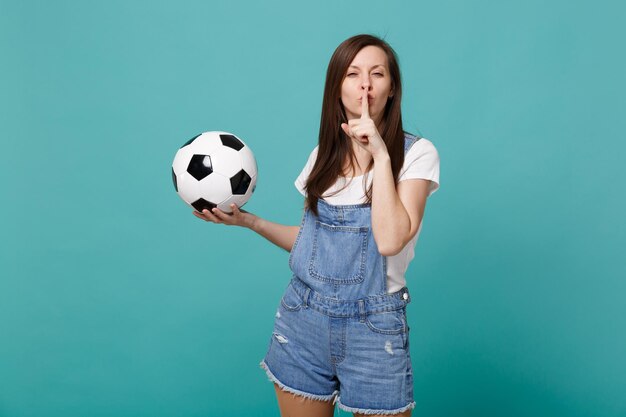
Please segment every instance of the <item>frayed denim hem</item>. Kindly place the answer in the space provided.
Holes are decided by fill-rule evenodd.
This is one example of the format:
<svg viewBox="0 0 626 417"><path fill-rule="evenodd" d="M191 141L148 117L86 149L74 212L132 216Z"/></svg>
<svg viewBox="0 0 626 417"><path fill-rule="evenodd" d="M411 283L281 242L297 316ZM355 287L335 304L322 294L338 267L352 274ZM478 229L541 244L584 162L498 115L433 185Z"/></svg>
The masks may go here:
<svg viewBox="0 0 626 417"><path fill-rule="evenodd" d="M276 383L282 390L305 398L322 401L331 401L334 397L335 402L337 399L336 395L339 391L337 390L329 395L320 395L312 394L297 390L292 388L285 385L277 379L269 369L267 365L264 360L260 362L260 367L265 370L268 377L270 381Z"/></svg>
<svg viewBox="0 0 626 417"><path fill-rule="evenodd" d="M339 408L347 412L358 413L367 415L370 414L375 414L390 415L399 414L405 412L406 410L415 408L416 404L414 401L403 407L396 409L392 410L376 409L365 409L361 408L349 407L341 403L340 397L337 397L336 400Z"/></svg>

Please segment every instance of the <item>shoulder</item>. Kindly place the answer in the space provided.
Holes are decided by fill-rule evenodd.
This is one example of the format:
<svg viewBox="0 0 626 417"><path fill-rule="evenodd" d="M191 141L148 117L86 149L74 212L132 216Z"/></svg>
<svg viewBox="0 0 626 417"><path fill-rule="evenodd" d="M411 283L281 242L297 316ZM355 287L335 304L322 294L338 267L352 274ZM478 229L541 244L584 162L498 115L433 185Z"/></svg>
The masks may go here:
<svg viewBox="0 0 626 417"><path fill-rule="evenodd" d="M410 163L415 160L420 158L435 159L439 160L439 154L434 144L429 139L405 133L405 164Z"/></svg>
<svg viewBox="0 0 626 417"><path fill-rule="evenodd" d="M314 164L317 158L318 148L318 146L315 146L314 148L309 154L306 161L305 165L304 170L310 170Z"/></svg>
<svg viewBox="0 0 626 417"><path fill-rule="evenodd" d="M316 147L311 151L305 164L301 171L301 172L298 178L302 179L306 177L311 171L314 165L317 158L318 148L318 146L314 146Z"/></svg>
<svg viewBox="0 0 626 417"><path fill-rule="evenodd" d="M306 197L305 185L308 177L315 163L317 156L318 146L314 146L316 147L311 151L305 164L300 173L296 179L294 183L299 192Z"/></svg>
<svg viewBox="0 0 626 417"><path fill-rule="evenodd" d="M411 179L425 179L431 181L429 192L430 196L439 186L440 161L438 151L432 142L425 138L420 138L412 143L410 147L405 153L405 157L403 165L399 173L398 182Z"/></svg>
<svg viewBox="0 0 626 417"><path fill-rule="evenodd" d="M316 145L312 151L310 152L307 163L309 164L315 162L315 160L317 157L319 145Z"/></svg>

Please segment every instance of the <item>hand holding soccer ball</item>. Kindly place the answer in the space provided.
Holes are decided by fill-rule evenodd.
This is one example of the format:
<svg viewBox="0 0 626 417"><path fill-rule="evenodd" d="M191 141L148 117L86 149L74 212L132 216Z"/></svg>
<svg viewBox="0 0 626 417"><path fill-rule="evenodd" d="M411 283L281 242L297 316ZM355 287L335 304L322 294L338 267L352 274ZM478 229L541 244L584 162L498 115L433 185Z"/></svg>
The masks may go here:
<svg viewBox="0 0 626 417"><path fill-rule="evenodd" d="M244 210L240 210L235 203L231 204L232 214L228 214L223 212L217 207L211 210L205 209L200 214L196 210L192 213L199 218L206 221L210 221L214 223L246 227L252 229L256 220L258 217Z"/></svg>

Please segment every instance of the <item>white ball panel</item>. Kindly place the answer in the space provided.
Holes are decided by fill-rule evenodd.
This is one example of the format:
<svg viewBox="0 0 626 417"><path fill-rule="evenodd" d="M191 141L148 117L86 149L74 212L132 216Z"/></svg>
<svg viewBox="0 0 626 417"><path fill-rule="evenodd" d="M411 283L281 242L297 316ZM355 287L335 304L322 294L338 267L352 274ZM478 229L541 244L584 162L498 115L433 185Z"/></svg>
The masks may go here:
<svg viewBox="0 0 626 417"><path fill-rule="evenodd" d="M204 133L197 138L189 145L184 148L189 148L194 154L211 155L218 150L223 146L220 139L218 135L211 133Z"/></svg>
<svg viewBox="0 0 626 417"><path fill-rule="evenodd" d="M189 146L179 149L174 158L173 162L172 167L174 171L177 176L181 174L186 171L188 165L193 154L189 149L188 150Z"/></svg>
<svg viewBox="0 0 626 417"><path fill-rule="evenodd" d="M219 204L218 203L218 208L223 211L229 214L233 212L230 206L230 204L234 203L235 204L239 207L243 206L245 203L241 195L232 195L227 199Z"/></svg>
<svg viewBox="0 0 626 417"><path fill-rule="evenodd" d="M229 147L223 146L212 155L212 159L214 172L217 172L225 177L230 178L241 170L241 160L239 154L239 152Z"/></svg>
<svg viewBox="0 0 626 417"><path fill-rule="evenodd" d="M199 182L199 193L196 199L202 198L216 204L223 201L229 197L232 193L229 179L215 172L214 172Z"/></svg>
<svg viewBox="0 0 626 417"><path fill-rule="evenodd" d="M185 172L180 175L177 175L177 179L178 193L183 200L189 204L197 200L201 194L200 183L192 176L186 172Z"/></svg>

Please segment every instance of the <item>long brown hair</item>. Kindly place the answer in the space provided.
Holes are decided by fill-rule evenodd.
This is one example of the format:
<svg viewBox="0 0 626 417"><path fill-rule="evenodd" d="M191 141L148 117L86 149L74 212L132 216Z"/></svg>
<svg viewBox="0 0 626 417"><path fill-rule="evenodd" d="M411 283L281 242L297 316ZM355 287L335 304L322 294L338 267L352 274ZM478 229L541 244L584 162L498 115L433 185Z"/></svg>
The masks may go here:
<svg viewBox="0 0 626 417"><path fill-rule="evenodd" d="M317 158L307 180L305 187L307 195L306 205L317 216L317 203L325 191L334 184L343 172L343 163L349 155L350 167L354 168L355 155L352 146L352 141L341 128L341 123L347 123L348 119L341 98L341 88L348 67L360 50L367 46L378 46L384 51L387 57L391 80L392 96L388 98L378 129L389 151L394 182L397 182L399 172L404 162L404 133L402 125L401 108L402 89L398 59L394 50L383 40L373 35L361 34L347 39L338 46L331 57L327 70L322 107ZM372 194L372 184L366 191L367 203L371 204ZM369 172L373 165L373 159L368 165L366 171ZM367 174L364 174L363 185L367 184Z"/></svg>

